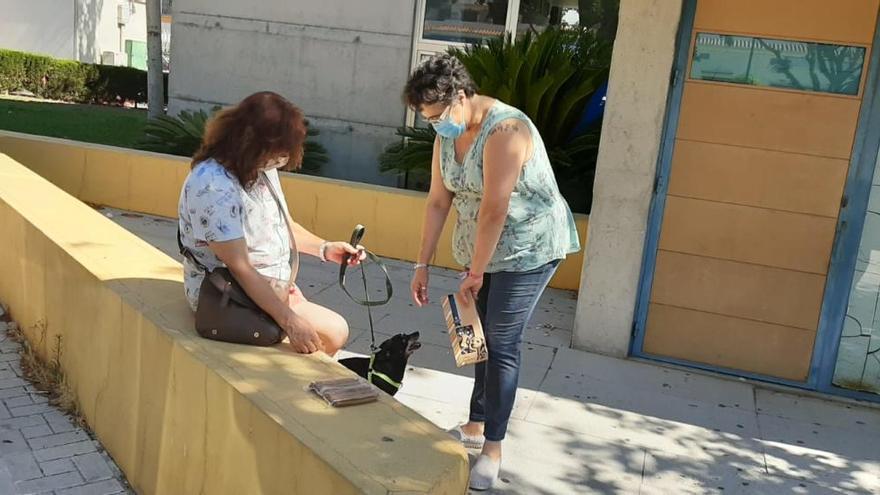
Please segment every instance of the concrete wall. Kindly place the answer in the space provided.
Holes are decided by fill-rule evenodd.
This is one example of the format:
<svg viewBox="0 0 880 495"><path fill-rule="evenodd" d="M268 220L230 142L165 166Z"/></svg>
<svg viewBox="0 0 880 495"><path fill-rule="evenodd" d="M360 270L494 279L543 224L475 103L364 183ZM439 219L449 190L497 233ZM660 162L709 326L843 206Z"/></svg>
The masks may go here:
<svg viewBox="0 0 880 495"><path fill-rule="evenodd" d="M64 59L71 59L75 58L74 41L74 2L70 0L0 0L0 48L41 54Z"/></svg>
<svg viewBox="0 0 880 495"><path fill-rule="evenodd" d="M621 0L617 35L615 44L596 175L586 251L573 339L575 347L616 356L628 354L650 204L658 157L682 4L682 0Z"/></svg>
<svg viewBox="0 0 880 495"><path fill-rule="evenodd" d="M192 314L182 297L181 265L5 155L0 155L0 230L4 237L0 268L0 299L7 303L28 338L44 357L54 358L55 345L60 346L60 362L88 423L139 494L311 494L464 493L468 479L468 458L461 445L424 418L383 393L378 402L347 409L334 409L305 389L312 380L350 376L350 372L325 355L300 356L277 349L232 345L200 339L193 330Z"/></svg>
<svg viewBox="0 0 880 495"><path fill-rule="evenodd" d="M179 192L189 170L188 159L159 154L0 131L0 150L27 166L69 193L86 202L168 217L176 217ZM348 239L354 225L361 223L368 227L367 246L379 256L413 261L417 255L422 224L425 194L380 186L293 174L282 173L282 183L287 201L295 219L307 228L326 238ZM551 283L552 287L577 291L583 255L579 253L569 257L560 267ZM451 254L452 217L441 238L434 264L438 266L459 269ZM586 244L588 217L576 214L582 245Z"/></svg>
<svg viewBox="0 0 880 495"><path fill-rule="evenodd" d="M253 2L201 0L175 0L172 33L175 45L186 49L173 50L170 86L170 113L186 109L233 104L255 91L270 90L281 93L301 107L321 133L320 139L330 152L331 161L322 172L324 176L389 185L396 184L397 178L379 174L377 156L388 143L394 141L394 129L404 124L406 111L399 97L410 67L415 0L373 0L369 2L353 2L349 0L326 0L319 2L287 2L280 0Z"/></svg>

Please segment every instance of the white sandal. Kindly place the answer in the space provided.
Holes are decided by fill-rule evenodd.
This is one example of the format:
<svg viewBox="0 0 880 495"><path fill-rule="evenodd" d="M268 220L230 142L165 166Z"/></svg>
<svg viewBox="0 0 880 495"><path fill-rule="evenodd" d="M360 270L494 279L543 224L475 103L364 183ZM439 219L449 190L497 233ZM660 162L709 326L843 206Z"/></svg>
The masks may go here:
<svg viewBox="0 0 880 495"><path fill-rule="evenodd" d="M500 461L496 461L485 455L480 455L472 468L470 475L470 481L469 485L472 490L479 491L483 491L491 489L495 483L499 475L500 469Z"/></svg>
<svg viewBox="0 0 880 495"><path fill-rule="evenodd" d="M461 428L462 425L459 425L447 432L462 443L465 448L477 450L482 449L485 442L485 437L482 435L469 435L463 432Z"/></svg>

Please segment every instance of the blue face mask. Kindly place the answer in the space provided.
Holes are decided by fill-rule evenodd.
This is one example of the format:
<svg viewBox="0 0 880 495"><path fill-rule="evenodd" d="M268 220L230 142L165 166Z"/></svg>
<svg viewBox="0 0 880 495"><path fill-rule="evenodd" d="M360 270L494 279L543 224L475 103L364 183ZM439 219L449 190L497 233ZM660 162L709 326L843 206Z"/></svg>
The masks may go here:
<svg viewBox="0 0 880 495"><path fill-rule="evenodd" d="M438 122L432 123L432 125L436 132L441 136L452 139L456 139L464 133L466 129L466 125L462 123L459 123L453 120L451 108L450 109L449 114L444 118Z"/></svg>

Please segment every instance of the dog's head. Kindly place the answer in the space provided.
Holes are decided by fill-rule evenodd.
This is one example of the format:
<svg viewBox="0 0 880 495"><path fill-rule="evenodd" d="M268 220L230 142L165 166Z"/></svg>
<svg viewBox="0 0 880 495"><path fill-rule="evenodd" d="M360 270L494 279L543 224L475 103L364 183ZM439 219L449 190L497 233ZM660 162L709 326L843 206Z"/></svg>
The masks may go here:
<svg viewBox="0 0 880 495"><path fill-rule="evenodd" d="M418 331L408 334L402 333L394 336L384 341L380 346L377 355L377 359L380 357L391 360L398 359L408 360L413 353L421 347L419 340L420 335Z"/></svg>

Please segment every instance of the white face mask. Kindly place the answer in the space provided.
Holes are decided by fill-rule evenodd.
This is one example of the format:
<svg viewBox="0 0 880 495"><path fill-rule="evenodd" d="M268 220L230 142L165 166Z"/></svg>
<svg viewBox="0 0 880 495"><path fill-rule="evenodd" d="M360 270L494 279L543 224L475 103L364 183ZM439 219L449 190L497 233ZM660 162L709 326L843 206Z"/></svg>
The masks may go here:
<svg viewBox="0 0 880 495"><path fill-rule="evenodd" d="M281 157L268 161L264 167L267 170L282 168L286 166L289 161L289 157Z"/></svg>

